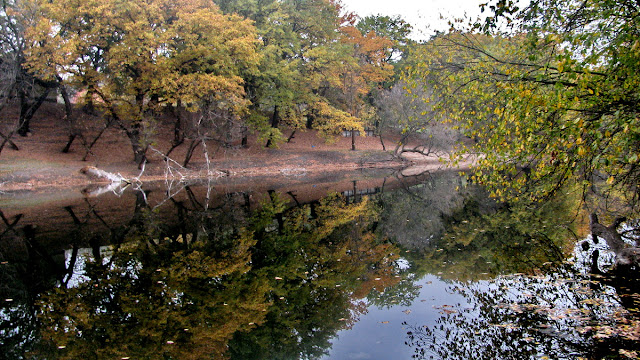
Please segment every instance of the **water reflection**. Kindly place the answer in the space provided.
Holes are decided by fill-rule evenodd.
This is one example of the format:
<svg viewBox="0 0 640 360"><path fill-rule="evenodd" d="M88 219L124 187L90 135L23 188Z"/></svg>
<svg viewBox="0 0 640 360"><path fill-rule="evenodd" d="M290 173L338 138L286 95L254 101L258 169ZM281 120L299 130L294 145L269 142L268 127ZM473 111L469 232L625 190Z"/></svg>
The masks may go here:
<svg viewBox="0 0 640 360"><path fill-rule="evenodd" d="M500 204L489 199L480 187L468 186L457 174L444 172L416 178L397 177L363 181L348 181L332 195L314 198L299 190L281 189L258 192L236 189L215 192L210 186L180 188L169 196L163 190L126 191L120 196L90 198L49 211L50 221L35 224L26 214L0 214L4 224L0 244L0 295L4 301L0 314L1 351L9 358L65 358L274 359L376 357L384 356L451 359L538 358L592 358L610 354L609 348L637 349L637 345L629 345L629 332L612 337L601 334L619 332L625 309L636 305L619 297L623 293L634 299L636 291L593 276L593 261L603 260L604 246L575 244L585 230L577 201L567 196L540 207Z"/></svg>

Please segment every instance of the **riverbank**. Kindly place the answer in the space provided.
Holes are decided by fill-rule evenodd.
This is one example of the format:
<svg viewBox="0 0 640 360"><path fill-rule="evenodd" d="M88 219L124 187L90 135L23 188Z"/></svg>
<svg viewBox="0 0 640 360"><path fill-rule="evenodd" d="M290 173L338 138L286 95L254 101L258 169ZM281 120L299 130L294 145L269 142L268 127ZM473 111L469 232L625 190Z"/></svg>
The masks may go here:
<svg viewBox="0 0 640 360"><path fill-rule="evenodd" d="M0 154L0 192L35 191L47 188L77 187L89 184L93 181L79 172L83 167L92 166L128 178L137 178L143 182L158 181L173 177L177 180L184 178L206 178L212 173L235 178L285 178L362 169L377 168L402 169L418 162L423 170L438 169L443 167L436 157L414 156L402 159L394 158L377 137L356 137L356 151L351 151L351 138L338 137L329 143L314 131L296 131L290 141L282 144L277 148L265 148L255 135L249 137L248 147L214 148L210 145L208 149L209 163L202 148L196 148L187 168L180 167L187 153L187 143L177 147L171 154L171 170L158 152L149 151L149 162L142 173L134 162L130 143L126 136L116 128L107 129L92 148L88 156L86 148L77 139L66 154L62 152L68 140L69 132L62 120L63 116L59 107L51 104L43 107L32 123L32 133L27 137L13 136L13 140L20 149L16 151L7 145ZM155 149L165 153L171 146L172 129L160 127L156 135L157 139L153 145ZM92 139L98 129L85 130L87 141ZM385 143L393 145L393 138L388 138ZM289 136L292 131L284 130L285 135Z"/></svg>

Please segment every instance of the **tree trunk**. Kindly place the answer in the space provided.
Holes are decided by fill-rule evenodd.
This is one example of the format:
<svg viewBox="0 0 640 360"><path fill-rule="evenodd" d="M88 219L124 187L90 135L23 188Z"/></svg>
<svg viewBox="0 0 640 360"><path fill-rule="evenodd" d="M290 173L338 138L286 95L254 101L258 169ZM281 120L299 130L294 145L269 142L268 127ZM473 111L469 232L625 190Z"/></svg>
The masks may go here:
<svg viewBox="0 0 640 360"><path fill-rule="evenodd" d="M355 130L351 130L351 150L354 151L356 150L355 139Z"/></svg>
<svg viewBox="0 0 640 360"><path fill-rule="evenodd" d="M384 151L386 151L386 147L384 142L382 134L380 134L379 137L383 150Z"/></svg>
<svg viewBox="0 0 640 360"><path fill-rule="evenodd" d="M180 100L179 100L175 109L174 115L176 119L174 126L174 137L172 141L172 145L170 149L166 153L165 157L169 157L170 153L176 148L184 143L185 139L184 128L183 130L184 123L181 110L182 108L182 104Z"/></svg>
<svg viewBox="0 0 640 360"><path fill-rule="evenodd" d="M596 237L602 237L606 242L611 250L615 253L616 257L615 267L617 272L632 270L639 270L640 260L640 248L634 247L625 247L625 243L617 229L627 218L616 218L613 224L607 227L599 223L597 215L594 213L590 215L590 226L594 242L598 242Z"/></svg>
<svg viewBox="0 0 640 360"><path fill-rule="evenodd" d="M65 87L61 83L59 86L60 92L64 102L65 108L65 119L67 122L69 133L69 139L62 151L64 153L69 153L70 149L73 142L80 133L81 132L77 129L75 127L73 116L73 106L71 102Z"/></svg>
<svg viewBox="0 0 640 360"><path fill-rule="evenodd" d="M146 157L146 153L147 147L142 144L140 124L135 124L132 129L127 129L126 133L130 140L132 148L134 155L134 160L137 165L139 169L142 169L143 164L147 161Z"/></svg>
<svg viewBox="0 0 640 360"><path fill-rule="evenodd" d="M74 132L70 133L68 142L62 150L62 153L68 153L73 142L77 136Z"/></svg>
<svg viewBox="0 0 640 360"><path fill-rule="evenodd" d="M243 148L247 148L248 146L248 132L246 127L244 127L242 132L241 147Z"/></svg>
<svg viewBox="0 0 640 360"><path fill-rule="evenodd" d="M30 122L32 118L50 93L50 89L46 88L42 94L36 99L35 103L30 103L26 93L22 92L20 95L21 109L18 128L17 132L21 136L27 136L30 131Z"/></svg>
<svg viewBox="0 0 640 360"><path fill-rule="evenodd" d="M0 144L0 153L4 147L8 142L12 148L17 151L19 150L18 146L11 140L9 135L6 135L1 132L0 133L0 137L4 138L2 144ZM10 134L11 136L13 135L11 134Z"/></svg>
<svg viewBox="0 0 640 360"><path fill-rule="evenodd" d="M287 143L290 143L291 141L295 136L294 136L296 132L295 128L290 135L287 140Z"/></svg>
<svg viewBox="0 0 640 360"><path fill-rule="evenodd" d="M271 121L271 127L274 128L278 128L279 122L278 107L277 104L274 108L274 110ZM267 148L271 146L273 142L272 139L272 135L271 134L268 140L265 146Z"/></svg>
<svg viewBox="0 0 640 360"><path fill-rule="evenodd" d="M194 139L196 140L192 140L191 144L190 144L186 154L185 159L182 166L186 168L188 164L193 155L194 151L198 145L202 140L200 139Z"/></svg>
<svg viewBox="0 0 640 360"><path fill-rule="evenodd" d="M85 154L82 159L82 161L86 161L88 156L92 153L92 149L102 135L110 125L109 121L105 126L88 146L86 146L86 150Z"/></svg>

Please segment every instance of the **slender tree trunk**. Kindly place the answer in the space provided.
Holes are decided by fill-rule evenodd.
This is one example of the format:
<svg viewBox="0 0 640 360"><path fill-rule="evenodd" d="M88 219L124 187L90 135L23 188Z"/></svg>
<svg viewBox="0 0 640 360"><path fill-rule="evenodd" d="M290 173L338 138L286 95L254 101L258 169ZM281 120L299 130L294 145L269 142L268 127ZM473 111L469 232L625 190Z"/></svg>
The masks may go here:
<svg viewBox="0 0 640 360"><path fill-rule="evenodd" d="M31 104L28 99L26 95L22 91L20 96L21 108L18 129L17 131L20 136L27 136L30 131L30 121L42 104L46 99L50 93L50 89L46 88L42 94L36 99L35 103Z"/></svg>
<svg viewBox="0 0 640 360"><path fill-rule="evenodd" d="M176 108L174 113L176 120L174 124L174 137L172 141L172 145L170 149L166 153L165 157L169 157L169 156L173 150L184 143L185 139L184 128L183 130L184 122L181 111L182 105L181 101L178 101Z"/></svg>
<svg viewBox="0 0 640 360"><path fill-rule="evenodd" d="M290 135L287 140L287 143L290 143L293 138L295 138L296 129L294 129Z"/></svg>
<svg viewBox="0 0 640 360"><path fill-rule="evenodd" d="M68 153L73 142L77 136L76 134L72 133L69 135L69 139L67 143L63 149L62 148L62 153Z"/></svg>
<svg viewBox="0 0 640 360"><path fill-rule="evenodd" d="M242 134L241 147L243 148L247 148L248 144L248 128L245 126L243 126L242 129Z"/></svg>
<svg viewBox="0 0 640 360"><path fill-rule="evenodd" d="M355 139L355 130L351 130L351 150L354 151L356 150Z"/></svg>
<svg viewBox="0 0 640 360"><path fill-rule="evenodd" d="M278 107L277 104L274 108L274 110L271 121L271 127L274 128L278 128L279 122ZM270 135L269 139L268 139L266 144L265 147L269 147L271 146L273 142L272 139L272 135Z"/></svg>
<svg viewBox="0 0 640 360"><path fill-rule="evenodd" d="M79 130L75 128L75 122L73 116L73 107L65 87L61 83L59 86L60 92L64 102L65 108L65 119L67 122L69 133L69 139L62 151L64 153L69 153L70 149L73 142L79 134Z"/></svg>
<svg viewBox="0 0 640 360"><path fill-rule="evenodd" d="M5 135L4 133L0 132L0 137L4 138L2 144L0 144L0 153L4 147L8 142L12 148L17 151L19 150L19 147L10 139L9 135ZM11 133L10 135L12 136L13 134Z"/></svg>
<svg viewBox="0 0 640 360"><path fill-rule="evenodd" d="M87 147L86 145L86 150L85 154L82 159L82 161L86 161L90 153L91 155L92 153L92 149L94 145L95 145L102 135L110 125L112 123L108 122L89 145Z"/></svg>
<svg viewBox="0 0 640 360"><path fill-rule="evenodd" d="M380 134L379 137L383 151L386 151L386 147L384 142L382 134Z"/></svg>
<svg viewBox="0 0 640 360"><path fill-rule="evenodd" d="M199 144L202 140L200 139L194 139L196 140L192 140L191 144L190 144L186 154L185 159L182 166L186 168L188 164L193 155L194 151Z"/></svg>

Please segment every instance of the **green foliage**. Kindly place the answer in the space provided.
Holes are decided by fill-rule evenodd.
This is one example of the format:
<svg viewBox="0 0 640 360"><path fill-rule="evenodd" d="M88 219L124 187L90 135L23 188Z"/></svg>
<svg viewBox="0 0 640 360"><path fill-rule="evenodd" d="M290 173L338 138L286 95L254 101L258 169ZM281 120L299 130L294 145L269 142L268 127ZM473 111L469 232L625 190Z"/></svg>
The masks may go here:
<svg viewBox="0 0 640 360"><path fill-rule="evenodd" d="M28 16L25 47L26 68L40 81L60 81L81 94L78 99L89 108L99 110L125 132L131 142L136 161L144 161L146 149L154 140L158 116L164 109L174 107L202 115L205 125L176 123L177 143L187 138L195 142L210 139L226 139L233 130L249 128L276 145L282 139L279 128L316 128L325 136L347 129L361 129L373 111L368 100L373 91L387 82L392 74L391 62L408 42L409 26L398 17L365 18L357 29L354 14L344 14L338 2L326 0L190 0L179 5L163 0L136 2L129 0L88 1L60 0L46 2L25 0ZM211 128L222 134L209 134ZM260 119L271 118L270 125Z"/></svg>
<svg viewBox="0 0 640 360"><path fill-rule="evenodd" d="M161 0L138 2L126 0L92 1L58 0L41 5L41 15L37 24L28 31L28 42L33 45L26 50L28 67L44 79L62 78L75 89L86 92L84 101L116 120L131 140L136 159L140 162L155 126L153 112L180 102L190 111L197 111L205 100L215 101L233 113L241 113L246 110L248 103L245 99L242 74L254 70L260 58L256 50L257 35L252 24L236 15L223 15L213 3L207 0L196 0L178 4Z"/></svg>
<svg viewBox="0 0 640 360"><path fill-rule="evenodd" d="M395 62L404 57L407 47L414 42L409 37L413 27L398 15L394 16L378 15L374 16L367 16L361 19L357 22L356 27L362 34L368 34L372 32L377 36L390 39L393 45L386 50L387 57L386 62L392 61Z"/></svg>
<svg viewBox="0 0 640 360"><path fill-rule="evenodd" d="M422 61L411 68L407 75L416 85L428 83L438 95L437 109L443 120L455 123L475 143L462 149L460 154L478 153L477 168L472 176L474 180L490 185L495 196L506 198L526 197L538 200L546 198L557 191L563 183L574 182L587 188L604 180L627 190L632 204L638 204L640 133L638 117L640 55L638 37L638 16L634 6L622 2L606 1L571 2L572 1L532 1L528 8L516 13L503 1L494 7L496 15L485 28L487 32L510 12L520 26L509 35L454 32L434 38L417 51Z"/></svg>

